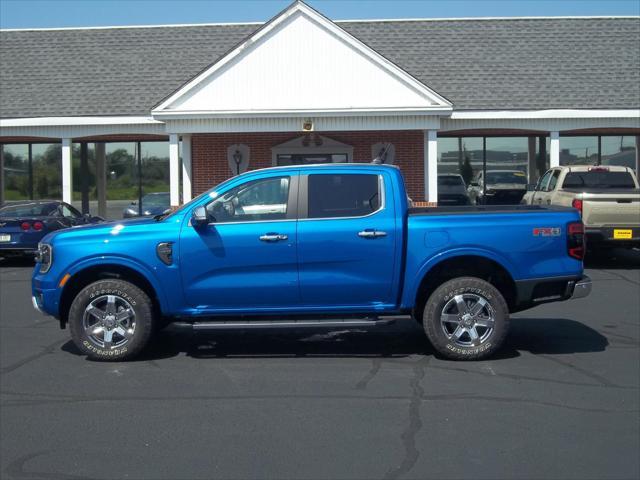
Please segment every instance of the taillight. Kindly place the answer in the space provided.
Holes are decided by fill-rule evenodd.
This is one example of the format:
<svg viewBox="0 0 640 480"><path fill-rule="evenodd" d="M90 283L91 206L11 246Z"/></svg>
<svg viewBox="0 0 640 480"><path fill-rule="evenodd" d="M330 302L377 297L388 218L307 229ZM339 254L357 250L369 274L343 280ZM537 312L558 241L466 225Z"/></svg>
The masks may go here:
<svg viewBox="0 0 640 480"><path fill-rule="evenodd" d="M573 258L580 260L584 260L585 250L585 243L584 226L582 222L572 222L568 224L567 232L568 246L568 255Z"/></svg>
<svg viewBox="0 0 640 480"><path fill-rule="evenodd" d="M605 167L598 166L596 167L589 168L589 171L592 172L609 172L609 168Z"/></svg>
<svg viewBox="0 0 640 480"><path fill-rule="evenodd" d="M574 199L572 202L572 207L578 210L579 211L581 216L582 216L583 208L583 200L579 199Z"/></svg>
<svg viewBox="0 0 640 480"><path fill-rule="evenodd" d="M38 221L37 221L33 223L33 229L37 231L41 231L42 230L44 226L42 222Z"/></svg>
<svg viewBox="0 0 640 480"><path fill-rule="evenodd" d="M20 227L23 231L27 231L31 228L31 224L28 222L22 222L20 226Z"/></svg>

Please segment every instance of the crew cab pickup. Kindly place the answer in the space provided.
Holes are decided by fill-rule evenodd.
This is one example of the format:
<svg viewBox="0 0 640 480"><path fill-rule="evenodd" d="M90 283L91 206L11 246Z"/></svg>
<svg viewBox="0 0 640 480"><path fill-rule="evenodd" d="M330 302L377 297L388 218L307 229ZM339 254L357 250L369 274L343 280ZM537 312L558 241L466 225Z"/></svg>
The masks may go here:
<svg viewBox="0 0 640 480"><path fill-rule="evenodd" d="M619 166L563 166L549 169L534 188L529 187L527 193L523 199L523 203L533 205L550 205L571 206L580 211L585 228L587 243L590 247L607 246L618 246L635 247L640 246L640 190L636 176L631 168Z"/></svg>
<svg viewBox="0 0 640 480"><path fill-rule="evenodd" d="M401 171L393 166L361 164L277 167L249 172L232 178L167 215L70 229L48 235L41 243L32 281L33 306L59 319L62 327L68 324L76 346L92 359L119 360L135 357L149 341L153 330L170 322L195 331L228 328L334 326L342 328L387 323L399 316L412 317L422 324L437 353L450 359L481 359L499 350L508 330L510 313L548 302L584 296L590 292L592 282L583 275L583 229L577 209L537 206L410 208Z"/></svg>

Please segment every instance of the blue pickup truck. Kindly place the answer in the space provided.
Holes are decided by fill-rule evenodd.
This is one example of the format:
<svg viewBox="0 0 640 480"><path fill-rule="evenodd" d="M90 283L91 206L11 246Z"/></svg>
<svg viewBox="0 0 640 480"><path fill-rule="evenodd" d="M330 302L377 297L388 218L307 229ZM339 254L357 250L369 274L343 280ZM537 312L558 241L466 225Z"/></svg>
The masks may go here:
<svg viewBox="0 0 640 480"><path fill-rule="evenodd" d="M389 323L391 317L411 316L421 324L438 355L452 359L483 359L498 351L508 331L509 314L544 303L589 295L592 282L583 274L584 234L578 211L568 208L539 206L411 208L400 170L392 166L365 164L338 164L270 168L249 172L230 179L167 215L79 227L48 234L41 242L32 281L33 307L58 318L63 329L68 323L74 343L92 359L119 360L134 358L149 342L153 331L170 323L198 331L231 328L331 326L349 327Z"/></svg>

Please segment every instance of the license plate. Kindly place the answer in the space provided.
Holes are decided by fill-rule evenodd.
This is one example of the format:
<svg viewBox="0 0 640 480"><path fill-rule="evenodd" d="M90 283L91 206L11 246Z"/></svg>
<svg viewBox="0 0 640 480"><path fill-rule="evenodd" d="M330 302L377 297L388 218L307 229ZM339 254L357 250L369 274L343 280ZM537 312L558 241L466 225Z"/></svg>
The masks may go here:
<svg viewBox="0 0 640 480"><path fill-rule="evenodd" d="M0 242L10 242L11 238L11 236L9 235L0 235Z"/></svg>
<svg viewBox="0 0 640 480"><path fill-rule="evenodd" d="M614 229L614 233L613 238L616 239L632 239L632 233L633 233L631 229Z"/></svg>

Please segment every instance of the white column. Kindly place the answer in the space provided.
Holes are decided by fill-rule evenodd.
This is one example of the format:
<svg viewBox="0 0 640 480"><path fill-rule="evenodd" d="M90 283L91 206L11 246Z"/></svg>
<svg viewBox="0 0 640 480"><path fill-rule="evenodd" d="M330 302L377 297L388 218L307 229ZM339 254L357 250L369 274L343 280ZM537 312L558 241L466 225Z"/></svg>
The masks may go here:
<svg viewBox="0 0 640 480"><path fill-rule="evenodd" d="M104 218L107 216L106 193L106 147L104 142L96 142L94 145L95 152L96 172L96 185L98 201L98 215Z"/></svg>
<svg viewBox="0 0 640 480"><path fill-rule="evenodd" d="M424 144L424 173L425 195L425 201L432 203L437 203L438 194L437 189L437 130L430 130L425 131Z"/></svg>
<svg viewBox="0 0 640 480"><path fill-rule="evenodd" d="M528 139L528 183L532 184L537 182L538 178L537 166L536 157L536 140L537 140L535 136L529 136Z"/></svg>
<svg viewBox="0 0 640 480"><path fill-rule="evenodd" d="M182 135L182 189L183 203L186 203L190 201L192 197L192 168L191 145L191 135Z"/></svg>
<svg viewBox="0 0 640 480"><path fill-rule="evenodd" d="M179 138L177 134L170 134L169 141L169 150L170 172L170 203L172 207L179 206L180 202L179 195Z"/></svg>
<svg viewBox="0 0 640 480"><path fill-rule="evenodd" d="M560 166L560 140L558 131L551 131L550 134L550 168Z"/></svg>
<svg viewBox="0 0 640 480"><path fill-rule="evenodd" d="M4 148L3 144L0 144L0 207L4 206L5 187L4 174Z"/></svg>
<svg viewBox="0 0 640 480"><path fill-rule="evenodd" d="M68 138L64 138L62 141L62 196L64 202L71 203L72 199L72 139Z"/></svg>

